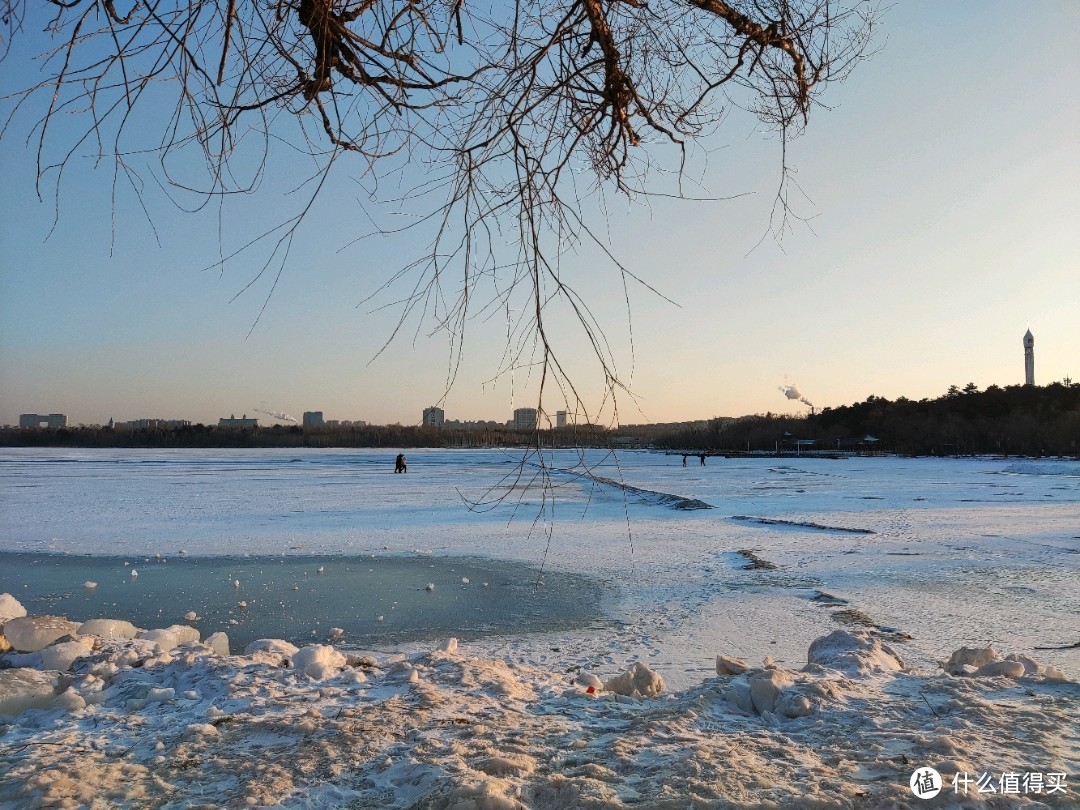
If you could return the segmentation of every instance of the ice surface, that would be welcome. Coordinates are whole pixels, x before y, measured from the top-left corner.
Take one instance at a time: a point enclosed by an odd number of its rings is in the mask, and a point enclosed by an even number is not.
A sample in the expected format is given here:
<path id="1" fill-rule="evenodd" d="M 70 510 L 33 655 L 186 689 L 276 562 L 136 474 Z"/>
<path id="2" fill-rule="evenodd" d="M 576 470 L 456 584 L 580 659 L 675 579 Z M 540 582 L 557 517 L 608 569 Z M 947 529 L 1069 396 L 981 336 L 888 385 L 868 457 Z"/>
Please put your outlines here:
<path id="1" fill-rule="evenodd" d="M 517 451 L 414 451 L 409 476 L 392 475 L 393 452 L 342 450 L 161 451 L 9 449 L 0 451 L 0 547 L 35 565 L 32 574 L 0 560 L 0 585 L 42 613 L 62 611 L 74 619 L 121 614 L 143 627 L 174 624 L 193 609 L 202 632 L 227 631 L 241 648 L 255 638 L 280 635 L 302 643 L 329 640 L 331 628 L 345 629 L 347 642 L 361 647 L 489 636 L 489 651 L 541 662 L 562 659 L 585 666 L 608 659 L 622 669 L 639 659 L 662 672 L 669 686 L 686 687 L 715 672 L 715 653 L 755 662 L 769 654 L 790 669 L 804 665 L 810 642 L 838 628 L 878 630 L 908 662 L 933 665 L 949 650 L 992 645 L 1038 656 L 1061 668 L 1075 667 L 1069 646 L 1080 640 L 1080 462 L 1054 459 L 804 458 L 710 459 L 710 465 L 682 467 L 680 457 L 642 451 L 548 453 L 547 501 L 534 465 Z M 539 617 L 528 606 L 542 567 L 545 593 L 575 594 Z M 63 555 L 109 555 L 109 563 L 75 557 L 88 570 L 69 580 Z M 485 581 L 508 598 L 496 603 L 470 593 Z M 713 509 L 675 510 L 666 497 L 702 501 Z M 464 603 L 423 603 L 450 595 L 469 597 Z M 746 569 L 747 552 L 770 565 Z M 95 593 L 80 587 L 88 577 L 99 583 Z M 552 518 L 550 539 L 541 529 Z"/>

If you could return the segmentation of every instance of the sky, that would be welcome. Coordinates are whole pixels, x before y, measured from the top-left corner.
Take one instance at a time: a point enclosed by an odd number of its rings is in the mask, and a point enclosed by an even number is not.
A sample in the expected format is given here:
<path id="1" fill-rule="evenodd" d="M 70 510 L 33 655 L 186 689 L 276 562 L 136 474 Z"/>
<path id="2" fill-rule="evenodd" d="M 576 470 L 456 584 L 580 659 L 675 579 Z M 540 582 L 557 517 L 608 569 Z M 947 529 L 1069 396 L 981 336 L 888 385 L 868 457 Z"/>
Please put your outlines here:
<path id="1" fill-rule="evenodd" d="M 1035 338 L 1036 383 L 1080 379 L 1080 46 L 1080 3 L 1039 0 L 1024 7 L 1031 24 L 1017 25 L 1014 2 L 907 0 L 888 7 L 876 27 L 876 52 L 843 83 L 828 88 L 805 133 L 787 147 L 801 196 L 792 200 L 801 217 L 778 241 L 767 235 L 781 157 L 778 142 L 751 120 L 735 114 L 692 155 L 693 193 L 715 201 L 607 199 L 605 226 L 615 254 L 664 297 L 632 285 L 627 296 L 612 266 L 588 245 L 562 259 L 561 270 L 590 305 L 609 337 L 620 377 L 630 387 L 613 412 L 581 334 L 556 319 L 551 330 L 593 416 L 626 424 L 681 421 L 760 413 L 798 413 L 880 397 L 937 398 L 952 385 L 1010 385 L 1024 382 L 1023 335 L 1029 327 Z M 391 296 L 369 298 L 401 264 L 395 246 L 351 239 L 365 212 L 346 172 L 327 188 L 316 216 L 300 234 L 277 285 L 246 255 L 216 267 L 218 220 L 177 211 L 147 175 L 146 199 L 151 226 L 131 191 L 112 194 L 112 167 L 80 157 L 65 177 L 58 203 L 34 192 L 33 116 L 20 116 L 0 138 L 3 216 L 0 220 L 0 424 L 16 424 L 20 413 L 65 413 L 71 425 L 155 418 L 214 423 L 223 416 L 246 414 L 274 424 L 270 414 L 322 411 L 326 419 L 418 424 L 424 406 L 440 403 L 449 419 L 506 421 L 515 407 L 537 405 L 539 374 L 524 368 L 500 374 L 507 332 L 506 312 L 471 320 L 453 385 L 446 391 L 450 354 L 445 338 L 412 320 L 385 349 L 400 315 Z M 232 233 L 261 232 L 295 195 L 296 178 L 284 172 L 264 178 L 258 193 L 221 225 Z M 4 90 L 34 74 L 9 55 Z M 542 405 L 551 412 L 564 407 L 549 384 Z"/>

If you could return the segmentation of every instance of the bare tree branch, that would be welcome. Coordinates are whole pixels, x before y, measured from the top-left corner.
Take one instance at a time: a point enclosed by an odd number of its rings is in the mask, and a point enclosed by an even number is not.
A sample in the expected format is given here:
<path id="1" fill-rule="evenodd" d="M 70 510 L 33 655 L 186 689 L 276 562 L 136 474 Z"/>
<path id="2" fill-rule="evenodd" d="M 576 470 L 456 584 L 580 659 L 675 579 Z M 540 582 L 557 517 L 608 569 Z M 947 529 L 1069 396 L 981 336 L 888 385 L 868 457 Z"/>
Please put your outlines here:
<path id="1" fill-rule="evenodd" d="M 778 133 L 782 170 L 773 225 L 782 233 L 789 213 L 786 143 L 805 126 L 825 86 L 846 76 L 869 51 L 874 13 L 868 0 L 510 0 L 486 4 L 447 0 L 132 0 L 119 11 L 112 0 L 2 0 L 4 136 L 26 121 L 36 148 L 39 184 L 54 183 L 57 212 L 65 170 L 76 160 L 115 161 L 114 182 L 128 182 L 143 202 L 145 170 L 187 211 L 225 201 L 258 191 L 278 151 L 289 149 L 309 163 L 311 192 L 276 226 L 258 225 L 235 246 L 221 245 L 219 265 L 251 249 L 269 252 L 252 284 L 276 264 L 268 284 L 273 292 L 299 229 L 307 220 L 331 171 L 353 175 L 366 193 L 365 214 L 375 227 L 341 237 L 356 250 L 365 234 L 401 239 L 416 251 L 372 287 L 385 292 L 400 290 L 401 328 L 411 317 L 447 334 L 454 352 L 447 384 L 453 383 L 469 321 L 515 304 L 521 327 L 503 369 L 537 367 L 541 387 L 552 384 L 576 412 L 585 402 L 546 325 L 558 310 L 569 314 L 598 363 L 608 396 L 626 393 L 611 344 L 559 259 L 584 241 L 599 243 L 620 276 L 627 307 L 632 284 L 648 286 L 589 225 L 591 203 L 612 190 L 633 200 L 664 192 L 655 177 L 682 179 L 688 145 L 712 133 L 730 107 L 748 109 Z M 15 39 L 28 37 L 41 58 L 40 76 L 12 58 Z M 385 211 L 419 213 L 408 228 L 390 227 Z M 141 166 L 147 155 L 156 156 L 157 166 Z"/>

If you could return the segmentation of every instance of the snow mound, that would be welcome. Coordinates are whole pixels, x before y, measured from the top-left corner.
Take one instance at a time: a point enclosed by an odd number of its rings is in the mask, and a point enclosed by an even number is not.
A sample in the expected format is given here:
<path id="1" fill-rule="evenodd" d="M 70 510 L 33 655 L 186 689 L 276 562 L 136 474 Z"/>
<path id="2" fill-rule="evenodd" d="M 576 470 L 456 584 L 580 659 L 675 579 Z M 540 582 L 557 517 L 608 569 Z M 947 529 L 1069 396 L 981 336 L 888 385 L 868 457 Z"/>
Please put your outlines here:
<path id="1" fill-rule="evenodd" d="M 1068 682 L 1067 675 L 1052 666 L 1044 666 L 1026 655 L 1018 654 L 1011 654 L 1003 658 L 991 647 L 984 648 L 961 648 L 953 652 L 949 659 L 942 667 L 950 675 L 956 676 L 989 677 L 1002 677 L 1016 679 L 1027 677 L 1039 677 L 1052 682 Z"/>
<path id="2" fill-rule="evenodd" d="M 1054 461 L 1044 461 L 1024 460 L 1011 463 L 1002 468 L 1002 473 L 1032 475 L 1053 475 L 1080 476 L 1080 462 L 1062 459 Z"/>
<path id="3" fill-rule="evenodd" d="M 5 636 L 15 650 L 22 652 L 33 652 L 43 649 L 64 636 L 74 636 L 78 634 L 79 625 L 61 616 L 24 616 L 11 619 L 4 624 L 3 631 Z"/>
<path id="4" fill-rule="evenodd" d="M 999 660 L 1000 656 L 992 647 L 980 648 L 969 648 L 965 647 L 954 651 L 944 666 L 945 671 L 951 675 L 959 675 L 968 674 L 988 663 Z"/>
<path id="5" fill-rule="evenodd" d="M 561 469 L 556 471 L 575 478 L 594 486 L 598 485 L 611 487 L 635 498 L 638 502 L 649 505 L 657 505 L 679 510 L 712 509 L 712 505 L 697 499 L 636 487 L 625 482 L 567 469 Z"/>
<path id="6" fill-rule="evenodd" d="M 296 670 L 312 680 L 324 680 L 338 674 L 346 665 L 346 658 L 331 645 L 309 645 L 295 652 L 292 656 L 292 663 Z"/>
<path id="7" fill-rule="evenodd" d="M 660 694 L 665 688 L 664 681 L 660 675 L 641 662 L 635 662 L 629 669 L 604 683 L 604 690 L 618 694 L 633 697 L 654 697 Z"/>
<path id="8" fill-rule="evenodd" d="M 880 638 L 866 631 L 836 630 L 828 635 L 817 639 L 811 644 L 808 653 L 808 663 L 838 670 L 852 676 L 863 676 L 877 672 L 896 672 L 904 669 L 904 663 L 900 656 L 890 647 L 882 643 Z"/>
<path id="9" fill-rule="evenodd" d="M 342 663 L 333 647 L 315 644 L 299 650 L 285 642 L 266 638 L 252 645 L 249 659 L 215 657 L 196 645 L 175 656 L 155 655 L 148 640 L 106 639 L 68 675 L 0 669 L 0 710 L 23 715 L 3 720 L 5 754 L 0 807 L 192 807 L 205 805 L 208 795 L 229 797 L 229 806 L 348 807 L 537 810 L 714 807 L 829 808 L 912 807 L 909 780 L 916 762 L 935 767 L 944 779 L 991 761 L 1012 772 L 1070 755 L 1080 714 L 1080 687 L 1037 679 L 955 678 L 943 672 L 878 672 L 858 658 L 874 657 L 874 645 L 857 634 L 819 643 L 820 658 L 876 673 L 859 679 L 816 663 L 794 672 L 769 661 L 645 703 L 621 699 L 586 700 L 567 680 L 595 687 L 594 676 L 582 670 L 538 668 L 527 663 L 439 651 L 374 657 L 351 654 L 341 675 L 316 681 L 313 668 L 330 673 Z M 637 664 L 618 678 L 640 695 L 656 692 L 661 680 L 645 666 Z M 1047 808 L 1073 808 L 1075 796 L 1044 796 Z M 1009 656 L 1014 670 L 1038 671 L 1038 664 L 1022 656 Z M 291 658 L 294 671 L 271 662 Z"/>
<path id="10" fill-rule="evenodd" d="M 792 718 L 807 716 L 817 711 L 821 702 L 822 692 L 815 684 L 797 683 L 795 674 L 772 664 L 761 668 L 749 669 L 737 674 L 728 681 L 719 692 L 721 698 L 748 715 L 773 716 Z M 733 673 L 719 673 L 723 676 Z"/>

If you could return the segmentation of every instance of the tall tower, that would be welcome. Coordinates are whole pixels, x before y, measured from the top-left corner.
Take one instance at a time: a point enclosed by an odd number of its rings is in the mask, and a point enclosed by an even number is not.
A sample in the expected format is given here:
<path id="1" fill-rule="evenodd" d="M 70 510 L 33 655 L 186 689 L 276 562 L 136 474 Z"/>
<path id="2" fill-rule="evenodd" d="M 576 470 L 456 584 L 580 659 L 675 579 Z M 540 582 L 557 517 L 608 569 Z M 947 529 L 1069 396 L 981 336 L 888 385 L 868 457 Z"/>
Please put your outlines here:
<path id="1" fill-rule="evenodd" d="M 1034 385 L 1034 338 L 1029 328 L 1023 338 L 1025 361 L 1025 385 Z"/>

